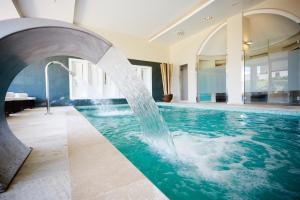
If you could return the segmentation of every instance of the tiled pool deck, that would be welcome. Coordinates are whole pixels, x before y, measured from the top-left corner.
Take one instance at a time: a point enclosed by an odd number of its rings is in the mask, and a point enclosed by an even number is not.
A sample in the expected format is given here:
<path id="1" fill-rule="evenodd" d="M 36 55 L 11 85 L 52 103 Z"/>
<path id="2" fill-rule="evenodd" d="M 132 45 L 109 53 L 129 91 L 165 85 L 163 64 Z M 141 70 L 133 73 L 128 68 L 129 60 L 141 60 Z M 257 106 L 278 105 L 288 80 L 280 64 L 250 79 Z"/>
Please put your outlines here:
<path id="1" fill-rule="evenodd" d="M 132 164 L 73 107 L 57 107 L 52 109 L 53 115 L 45 115 L 45 109 L 43 108 L 28 110 L 15 114 L 8 118 L 8 122 L 12 130 L 19 139 L 29 146 L 33 147 L 33 151 L 16 177 L 7 192 L 0 194 L 0 200 L 56 200 L 73 199 L 78 200 L 115 199 L 119 200 L 124 199 L 168 199 Z"/>

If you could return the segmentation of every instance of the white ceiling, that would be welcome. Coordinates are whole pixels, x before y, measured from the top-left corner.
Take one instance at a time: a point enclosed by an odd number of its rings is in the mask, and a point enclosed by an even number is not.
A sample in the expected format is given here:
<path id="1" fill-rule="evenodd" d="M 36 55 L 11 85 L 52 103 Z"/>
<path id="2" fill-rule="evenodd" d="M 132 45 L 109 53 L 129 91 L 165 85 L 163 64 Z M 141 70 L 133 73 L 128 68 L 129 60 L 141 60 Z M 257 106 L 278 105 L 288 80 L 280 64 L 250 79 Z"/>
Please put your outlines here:
<path id="1" fill-rule="evenodd" d="M 75 4 L 75 0 L 13 0 L 14 3 L 17 8 L 22 16 L 26 17 L 43 18 L 54 19 L 64 21 L 71 23 L 73 23 Z"/>
<path id="2" fill-rule="evenodd" d="M 14 5 L 11 0 L 1 0 L 0 13 L 0 20 L 8 19 L 13 18 L 18 18 L 19 16 L 18 12 L 17 11 L 14 6 Z"/>
<path id="3" fill-rule="evenodd" d="M 165 31 L 166 32 L 153 41 L 168 44 L 172 44 L 198 32 L 214 24 L 220 23 L 221 21 L 234 14 L 250 7 L 265 0 L 172 0 L 83 0 L 12 0 L 22 17 L 34 17 L 56 19 L 73 23 L 95 30 L 101 30 L 129 35 L 147 40 L 156 35 Z M 186 17 L 188 19 L 173 28 L 169 28 Z M 208 21 L 202 20 L 210 15 L 214 18 Z M 178 37 L 177 32 L 184 32 L 183 36 Z M 198 9 L 206 4 L 208 5 L 202 9 Z M 1 0 L 1 8 L 3 2 L 8 0 Z"/>
<path id="4" fill-rule="evenodd" d="M 113 32 L 122 33 L 138 37 L 147 39 L 151 36 L 156 33 L 175 20 L 188 12 L 195 6 L 200 3 L 207 1 L 205 0 L 86 0 L 82 1 L 77 1 L 76 10 L 76 14 L 74 23 L 100 29 L 108 30 Z"/>
<path id="5" fill-rule="evenodd" d="M 149 40 L 153 36 L 162 32 L 175 23 L 191 13 L 198 8 L 208 3 L 208 5 L 175 27 L 167 31 L 155 40 L 154 41 L 167 44 L 171 44 L 194 34 L 214 24 L 218 23 L 232 15 L 264 1 L 265 0 L 216 0 L 212 1 L 206 0 L 124 0 L 87 0 L 83 1 L 77 1 L 74 22 L 83 26 L 92 27 L 95 29 L 99 29 L 131 35 Z M 202 20 L 208 16 L 212 16 L 214 20 L 208 21 Z M 178 36 L 177 32 L 184 32 L 184 36 Z"/>
<path id="6" fill-rule="evenodd" d="M 186 38 L 203 30 L 210 26 L 224 22 L 227 18 L 237 13 L 248 9 L 258 3 L 260 3 L 265 0 L 215 0 L 215 1 L 199 12 L 187 20 L 168 32 L 157 39 L 158 42 L 162 42 L 164 43 L 171 44 L 180 40 Z M 177 33 L 180 31 L 184 31 L 184 36 L 178 37 Z M 214 19 L 207 21 L 203 19 L 210 16 Z"/>

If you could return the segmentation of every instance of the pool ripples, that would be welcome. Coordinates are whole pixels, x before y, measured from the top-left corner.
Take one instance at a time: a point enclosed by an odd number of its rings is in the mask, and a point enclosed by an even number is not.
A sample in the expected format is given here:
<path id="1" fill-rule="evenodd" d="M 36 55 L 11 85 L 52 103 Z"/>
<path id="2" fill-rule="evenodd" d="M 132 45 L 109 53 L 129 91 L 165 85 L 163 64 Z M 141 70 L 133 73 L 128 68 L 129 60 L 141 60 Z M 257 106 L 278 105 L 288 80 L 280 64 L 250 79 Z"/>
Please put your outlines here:
<path id="1" fill-rule="evenodd" d="M 251 199 L 300 199 L 300 193 L 300 148 L 300 117 L 269 114 L 235 112 L 212 110 L 161 107 L 160 111 L 167 123 L 173 136 L 178 158 L 164 153 L 149 143 L 140 130 L 139 123 L 133 115 L 100 115 L 92 110 L 79 109 L 96 128 L 106 137 L 139 169 L 159 188 L 171 199 Z M 122 108 L 121 113 L 131 112 Z"/>

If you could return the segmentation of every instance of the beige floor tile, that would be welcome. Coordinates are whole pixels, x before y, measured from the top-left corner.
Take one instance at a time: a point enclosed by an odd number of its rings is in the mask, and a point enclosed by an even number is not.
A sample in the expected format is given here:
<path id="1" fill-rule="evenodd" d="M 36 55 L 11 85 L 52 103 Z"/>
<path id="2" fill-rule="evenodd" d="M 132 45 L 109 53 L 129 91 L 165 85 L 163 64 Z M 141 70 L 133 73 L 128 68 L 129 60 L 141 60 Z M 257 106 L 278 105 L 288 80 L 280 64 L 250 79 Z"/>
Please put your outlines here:
<path id="1" fill-rule="evenodd" d="M 15 114 L 7 119 L 12 130 L 19 139 L 27 145 L 34 148 L 32 152 L 22 168 L 12 183 L 11 186 L 7 192 L 0 194 L 0 200 L 58 200 L 73 199 L 77 200 L 102 199 L 167 199 L 164 195 L 131 163 L 103 136 L 77 111 L 71 107 L 57 107 L 52 109 L 53 115 L 45 115 L 45 108 L 40 108 L 26 111 Z"/>

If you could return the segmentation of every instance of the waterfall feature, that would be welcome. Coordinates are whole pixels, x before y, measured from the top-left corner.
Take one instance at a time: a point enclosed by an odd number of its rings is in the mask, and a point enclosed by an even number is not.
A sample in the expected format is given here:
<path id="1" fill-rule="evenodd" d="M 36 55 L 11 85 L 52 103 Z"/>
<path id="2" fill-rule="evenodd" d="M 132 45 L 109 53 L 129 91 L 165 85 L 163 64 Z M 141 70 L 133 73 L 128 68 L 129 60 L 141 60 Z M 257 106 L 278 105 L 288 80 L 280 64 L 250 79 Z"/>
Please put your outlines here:
<path id="1" fill-rule="evenodd" d="M 115 47 L 111 47 L 97 64 L 97 65 L 110 76 L 121 92 L 126 98 L 129 105 L 140 122 L 142 131 L 145 135 L 145 139 L 147 143 L 154 146 L 162 151 L 167 151 L 167 153 L 175 153 L 175 150 L 173 146 L 173 140 L 168 128 L 159 112 L 158 108 L 154 100 L 150 94 L 142 81 L 138 79 L 135 71 L 134 71 L 126 57 L 121 54 Z"/>
<path id="2" fill-rule="evenodd" d="M 1 82 L 0 87 L 0 186 L 0 192 L 4 192 L 32 150 L 18 140 L 9 128 L 5 115 L 5 96 L 11 82 L 16 75 L 29 64 L 41 59 L 54 56 L 65 56 L 78 57 L 95 63 L 99 62 L 99 66 L 110 75 L 112 79 L 127 99 L 133 111 L 139 119 L 147 140 L 152 144 L 165 150 L 171 152 L 175 152 L 172 147 L 172 139 L 164 122 L 158 111 L 154 101 L 141 81 L 137 77 L 131 68 L 127 59 L 120 54 L 113 48 L 111 48 L 112 44 L 100 36 L 78 27 L 71 24 L 54 20 L 29 18 L 21 18 L 17 19 L 0 20 L 0 78 Z"/>

